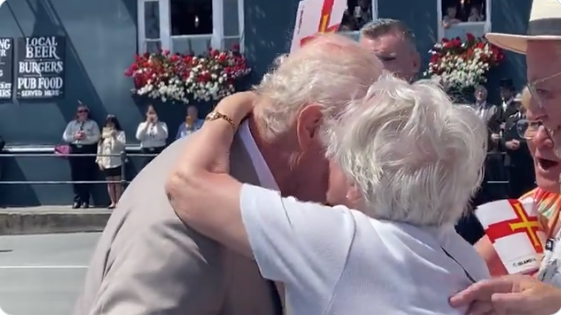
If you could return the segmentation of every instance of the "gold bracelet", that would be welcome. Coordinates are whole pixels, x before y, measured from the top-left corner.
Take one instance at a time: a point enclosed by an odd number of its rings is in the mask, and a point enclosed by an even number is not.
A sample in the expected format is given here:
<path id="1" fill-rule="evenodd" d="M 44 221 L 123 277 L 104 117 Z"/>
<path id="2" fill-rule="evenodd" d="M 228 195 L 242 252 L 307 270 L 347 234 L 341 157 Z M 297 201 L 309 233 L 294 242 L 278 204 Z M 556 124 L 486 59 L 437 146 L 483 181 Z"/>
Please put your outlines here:
<path id="1" fill-rule="evenodd" d="M 235 133 L 237 131 L 237 127 L 233 120 L 231 118 L 224 114 L 217 111 L 212 111 L 206 116 L 205 121 L 212 121 L 220 119 L 224 120 L 229 123 Z"/>

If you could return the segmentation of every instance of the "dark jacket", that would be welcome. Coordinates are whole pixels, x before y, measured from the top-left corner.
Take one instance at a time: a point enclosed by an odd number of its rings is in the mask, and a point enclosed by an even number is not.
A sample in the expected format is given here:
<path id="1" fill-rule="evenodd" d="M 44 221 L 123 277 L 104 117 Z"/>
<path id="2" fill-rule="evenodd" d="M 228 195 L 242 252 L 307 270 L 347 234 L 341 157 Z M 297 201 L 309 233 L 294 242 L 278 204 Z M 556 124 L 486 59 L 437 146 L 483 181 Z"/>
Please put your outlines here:
<path id="1" fill-rule="evenodd" d="M 500 118 L 501 122 L 507 122 L 505 121 L 514 114 L 518 112 L 520 107 L 520 103 L 513 100 L 507 105 L 506 109 L 503 109 L 503 107 L 501 103 L 500 109 L 501 113 Z"/>

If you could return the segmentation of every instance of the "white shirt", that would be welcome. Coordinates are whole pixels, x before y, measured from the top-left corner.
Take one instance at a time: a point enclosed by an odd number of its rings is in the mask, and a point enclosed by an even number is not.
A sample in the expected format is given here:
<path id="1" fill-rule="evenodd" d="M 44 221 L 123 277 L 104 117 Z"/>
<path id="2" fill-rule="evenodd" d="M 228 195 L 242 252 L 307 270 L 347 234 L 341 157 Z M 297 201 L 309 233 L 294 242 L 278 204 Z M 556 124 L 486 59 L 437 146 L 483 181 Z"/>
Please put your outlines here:
<path id="1" fill-rule="evenodd" d="M 166 145 L 166 141 L 168 137 L 168 128 L 165 122 L 159 121 L 156 123 L 141 122 L 137 128 L 136 137 L 140 142 L 140 148 L 155 148 L 162 147 Z"/>
<path id="2" fill-rule="evenodd" d="M 514 99 L 515 98 L 510 98 L 509 100 L 503 101 L 503 107 L 502 105 L 503 110 L 506 110 L 510 104 L 511 104 Z"/>
<path id="3" fill-rule="evenodd" d="M 124 131 L 116 131 L 115 135 L 104 138 L 99 144 L 98 147 L 96 162 L 104 168 L 107 169 L 118 167 L 122 165 L 122 160 L 120 154 L 125 149 L 126 143 L 126 137 Z"/>
<path id="4" fill-rule="evenodd" d="M 249 125 L 247 121 L 244 121 L 240 126 L 238 132 L 247 151 L 249 155 L 260 182 L 261 186 L 266 188 L 275 190 L 279 190 L 278 186 L 273 176 L 254 139 L 249 128 Z"/>
<path id="5" fill-rule="evenodd" d="M 468 309 L 453 309 L 448 302 L 450 296 L 468 287 L 472 283 L 466 275 L 466 270 L 476 281 L 490 277 L 485 263 L 472 246 L 463 240 L 451 227 L 438 231 L 419 228 L 406 224 L 371 219 L 362 213 L 342 206 L 330 207 L 312 203 L 300 202 L 293 198 L 283 198 L 276 192 L 244 183 L 241 192 L 240 206 L 243 220 L 254 256 L 264 278 L 285 283 L 287 314 L 293 315 L 370 315 L 374 314 L 409 315 L 464 315 Z M 443 247 L 454 259 L 446 256 Z"/>
<path id="6" fill-rule="evenodd" d="M 100 131 L 98 126 L 96 122 L 92 120 L 88 120 L 81 122 L 74 120 L 69 122 L 63 134 L 63 139 L 65 142 L 77 145 L 87 145 L 96 144 L 100 137 Z M 85 138 L 81 140 L 78 140 L 74 138 L 78 131 L 83 131 L 85 134 Z"/>

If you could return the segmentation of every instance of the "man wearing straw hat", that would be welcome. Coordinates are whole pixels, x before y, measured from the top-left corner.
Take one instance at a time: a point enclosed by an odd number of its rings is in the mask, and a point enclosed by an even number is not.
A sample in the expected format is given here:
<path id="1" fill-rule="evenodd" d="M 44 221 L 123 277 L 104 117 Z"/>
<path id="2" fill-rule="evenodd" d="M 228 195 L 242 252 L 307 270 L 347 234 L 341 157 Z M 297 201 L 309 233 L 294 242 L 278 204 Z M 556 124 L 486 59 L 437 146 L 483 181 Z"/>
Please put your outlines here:
<path id="1" fill-rule="evenodd" d="M 486 35 L 487 39 L 492 43 L 504 49 L 526 55 L 528 88 L 532 95 L 531 108 L 545 128 L 554 143 L 556 154 L 561 157 L 561 1 L 555 0 L 534 0 L 532 6 L 528 27 L 527 35 L 523 35 L 492 33 Z M 528 276 L 512 275 L 493 279 L 474 284 L 466 290 L 451 298 L 451 305 L 456 306 L 471 304 L 473 309 L 469 314 L 481 315 L 490 314 L 505 314 L 549 315 L 556 312 L 561 313 L 561 234 L 554 239 L 548 240 L 545 257 L 537 279 Z"/>

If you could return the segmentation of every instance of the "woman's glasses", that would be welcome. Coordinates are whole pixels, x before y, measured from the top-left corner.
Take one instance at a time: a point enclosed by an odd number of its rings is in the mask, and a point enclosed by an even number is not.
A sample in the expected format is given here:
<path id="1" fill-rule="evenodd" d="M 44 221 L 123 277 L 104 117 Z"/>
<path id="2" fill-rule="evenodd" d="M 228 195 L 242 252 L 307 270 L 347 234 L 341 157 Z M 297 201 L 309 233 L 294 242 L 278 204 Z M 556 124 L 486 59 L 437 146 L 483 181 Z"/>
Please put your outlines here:
<path id="1" fill-rule="evenodd" d="M 544 124 L 540 121 L 532 121 L 525 119 L 520 119 L 516 124 L 516 128 L 519 136 L 525 139 L 530 140 L 535 137 L 539 130 L 543 125 Z M 545 131 L 548 138 L 552 139 L 550 131 L 546 128 L 544 126 L 544 131 Z"/>

